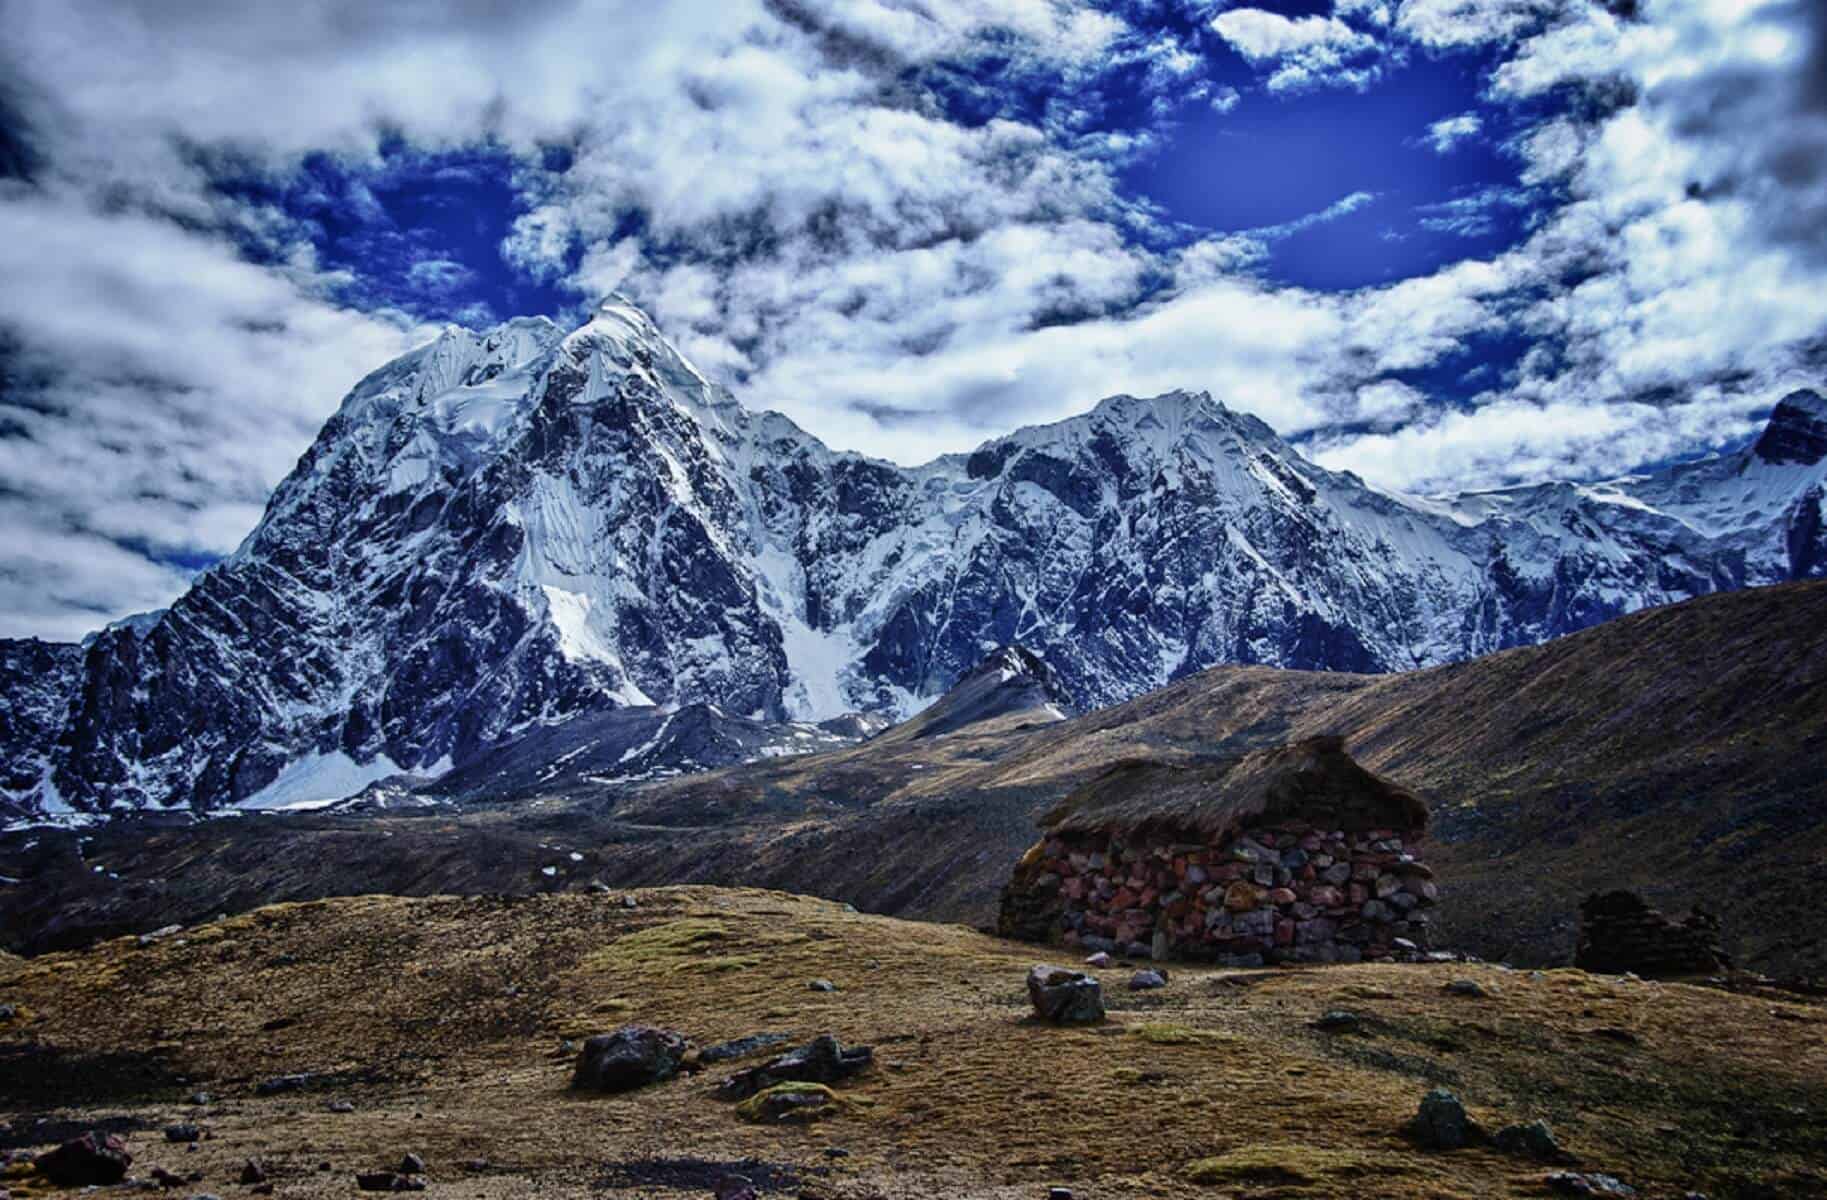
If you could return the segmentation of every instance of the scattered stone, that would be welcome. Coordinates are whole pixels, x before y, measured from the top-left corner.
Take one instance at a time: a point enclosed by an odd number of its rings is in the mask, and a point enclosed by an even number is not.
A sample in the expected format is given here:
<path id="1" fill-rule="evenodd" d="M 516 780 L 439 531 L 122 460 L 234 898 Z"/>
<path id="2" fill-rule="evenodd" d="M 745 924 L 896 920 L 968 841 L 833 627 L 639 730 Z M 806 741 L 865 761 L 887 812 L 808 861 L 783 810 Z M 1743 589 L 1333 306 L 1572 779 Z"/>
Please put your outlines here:
<path id="1" fill-rule="evenodd" d="M 669 1079 L 677 1073 L 687 1049 L 687 1040 L 678 1033 L 646 1026 L 631 1025 L 587 1039 L 579 1056 L 572 1083 L 572 1088 L 608 1092 L 623 1092 Z"/>
<path id="2" fill-rule="evenodd" d="M 399 1174 L 416 1175 L 425 1174 L 426 1166 L 421 1156 L 416 1153 L 408 1152 L 403 1157 L 396 1170 Z"/>
<path id="3" fill-rule="evenodd" d="M 714 1192 L 715 1200 L 759 1200 L 759 1195 L 750 1179 L 741 1175 L 729 1174 L 721 1177 L 716 1184 Z"/>
<path id="4" fill-rule="evenodd" d="M 39 1155 L 34 1161 L 35 1169 L 60 1187 L 72 1187 L 116 1184 L 125 1177 L 132 1158 L 120 1136 L 91 1131 L 64 1143 L 55 1149 Z"/>
<path id="5" fill-rule="evenodd" d="M 809 990 L 817 992 L 827 993 L 834 992 L 838 990 L 835 984 L 828 980 L 824 979 L 813 979 L 808 984 Z"/>
<path id="6" fill-rule="evenodd" d="M 840 1159 L 850 1157 L 850 1152 L 846 1148 L 840 1147 L 827 1147 L 823 1152 L 825 1157 L 829 1159 Z"/>
<path id="7" fill-rule="evenodd" d="M 1537 1120 L 1524 1124 L 1508 1125 L 1498 1130 L 1493 1139 L 1498 1148 L 1510 1154 L 1534 1158 L 1544 1162 L 1560 1162 L 1567 1158 L 1566 1153 L 1558 1143 L 1546 1121 Z"/>
<path id="8" fill-rule="evenodd" d="M 1041 964 L 1033 967 L 1027 976 L 1027 987 L 1030 1000 L 1037 1016 L 1046 1021 L 1057 1024 L 1091 1024 L 1103 1021 L 1105 1017 L 1101 986 L 1095 977 L 1071 969 Z"/>
<path id="9" fill-rule="evenodd" d="M 738 1059 L 789 1041 L 790 1035 L 783 1033 L 760 1033 L 706 1047 L 698 1052 L 698 1061 L 703 1064 L 711 1064 Z"/>
<path id="10" fill-rule="evenodd" d="M 1563 1172 L 1550 1174 L 1545 1181 L 1550 1189 L 1563 1195 L 1588 1196 L 1592 1195 L 1611 1196 L 1632 1196 L 1636 1194 L 1636 1190 L 1615 1177 L 1599 1173 Z"/>
<path id="11" fill-rule="evenodd" d="M 254 1185 L 263 1183 L 267 1181 L 267 1172 L 261 1163 L 253 1159 L 247 1159 L 244 1164 L 239 1177 L 239 1182 L 243 1185 Z"/>
<path id="12" fill-rule="evenodd" d="M 189 1103 L 194 1106 L 206 1106 L 212 1103 L 214 1098 L 211 1093 L 204 1091 L 199 1091 L 192 1094 L 189 1098 Z"/>
<path id="13" fill-rule="evenodd" d="M 314 1077 L 306 1073 L 301 1073 L 272 1078 L 258 1083 L 255 1090 L 257 1095 L 266 1096 L 303 1090 L 310 1086 Z"/>
<path id="14" fill-rule="evenodd" d="M 464 1161 L 459 1164 L 462 1169 L 471 1173 L 481 1173 L 487 1171 L 491 1165 L 486 1158 L 473 1158 Z"/>
<path id="15" fill-rule="evenodd" d="M 1329 1010 L 1320 1017 L 1310 1023 L 1310 1027 L 1325 1032 L 1356 1032 L 1361 1026 L 1361 1018 L 1355 1013 L 1345 1010 Z"/>
<path id="16" fill-rule="evenodd" d="M 845 1049 L 835 1037 L 827 1034 L 816 1038 L 805 1046 L 775 1058 L 766 1063 L 731 1076 L 718 1085 L 716 1094 L 724 1100 L 745 1100 L 778 1084 L 790 1082 L 832 1084 L 854 1075 L 873 1063 L 873 1048 L 865 1046 Z"/>
<path id="17" fill-rule="evenodd" d="M 1589 1035 L 1595 1037 L 1628 1045 L 1639 1045 L 1642 1039 L 1634 1032 L 1621 1027 L 1606 1026 L 1592 1029 L 1588 1031 Z"/>
<path id="18" fill-rule="evenodd" d="M 395 1192 L 426 1191 L 426 1183 L 421 1179 L 391 1171 L 361 1172 L 355 1176 L 357 1188 L 362 1191 Z"/>
<path id="19" fill-rule="evenodd" d="M 162 1188 L 169 1190 L 183 1186 L 186 1181 L 183 1177 L 168 1170 L 162 1166 L 154 1166 L 150 1172 L 151 1179 Z"/>
<path id="20" fill-rule="evenodd" d="M 1094 968 L 1100 968 L 1107 967 L 1112 960 L 1108 953 L 1100 951 L 1090 955 L 1084 959 L 1084 965 Z"/>
<path id="21" fill-rule="evenodd" d="M 820 1083 L 794 1081 L 776 1084 L 742 1101 L 737 1107 L 737 1114 L 744 1120 L 759 1123 L 808 1123 L 836 1115 L 841 1104 L 830 1088 Z"/>
<path id="22" fill-rule="evenodd" d="M 1167 980 L 1163 973 L 1157 970 L 1144 969 L 1134 973 L 1128 983 L 1129 990 L 1134 991 L 1152 990 L 1167 987 Z"/>
<path id="23" fill-rule="evenodd" d="M 1454 1094 L 1446 1089 L 1437 1088 L 1428 1092 L 1421 1101 L 1416 1115 L 1408 1125 L 1408 1132 L 1426 1148 L 1441 1150 L 1454 1150 L 1464 1147 L 1472 1137 L 1473 1125 L 1462 1104 Z"/>
<path id="24" fill-rule="evenodd" d="M 137 939 L 137 945 L 142 948 L 148 947 L 159 941 L 182 932 L 182 925 L 172 924 L 146 934 L 139 935 Z"/>
<path id="25" fill-rule="evenodd" d="M 631 910 L 638 908 L 638 900 L 632 895 L 623 895 L 621 902 L 623 908 Z"/>
<path id="26" fill-rule="evenodd" d="M 17 1015 L 17 1008 L 14 1004 L 9 1003 L 5 1004 L 0 1004 L 0 1021 L 10 1021 L 15 1019 Z"/>
<path id="27" fill-rule="evenodd" d="M 345 1100 L 332 1100 L 325 1106 L 329 1112 L 341 1114 L 353 1113 L 356 1107 L 352 1102 Z"/>
<path id="28" fill-rule="evenodd" d="M 1048 1190 L 1048 1200 L 1073 1200 L 1073 1193 L 1069 1188 L 1061 1187 L 1050 1187 Z"/>
<path id="29" fill-rule="evenodd" d="M 168 1126 L 163 1131 L 165 1139 L 168 1143 L 186 1144 L 200 1141 L 203 1135 L 202 1129 L 198 1125 L 185 1123 Z"/>
<path id="30" fill-rule="evenodd" d="M 588 890 L 593 893 L 600 894 L 604 894 L 611 893 L 613 889 L 607 884 L 599 880 L 592 880 L 588 886 Z"/>
<path id="31" fill-rule="evenodd" d="M 1480 998 L 1486 997 L 1488 993 L 1486 989 L 1474 980 L 1466 979 L 1458 979 L 1449 982 L 1442 987 L 1442 991 L 1452 995 Z"/>

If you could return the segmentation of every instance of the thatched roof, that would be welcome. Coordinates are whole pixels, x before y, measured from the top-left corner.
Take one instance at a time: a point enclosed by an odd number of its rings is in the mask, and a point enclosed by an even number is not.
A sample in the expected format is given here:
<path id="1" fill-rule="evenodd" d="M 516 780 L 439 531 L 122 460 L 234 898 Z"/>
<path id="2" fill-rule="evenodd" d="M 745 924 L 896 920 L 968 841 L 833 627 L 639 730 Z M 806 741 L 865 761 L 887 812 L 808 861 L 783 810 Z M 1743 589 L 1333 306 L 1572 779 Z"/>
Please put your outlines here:
<path id="1" fill-rule="evenodd" d="M 1067 797 L 1041 819 L 1043 827 L 1054 833 L 1134 833 L 1138 831 L 1192 830 L 1206 840 L 1216 840 L 1243 824 L 1297 819 L 1347 831 L 1377 828 L 1412 830 L 1426 827 L 1427 807 L 1413 793 L 1363 768 L 1344 750 L 1342 737 L 1322 737 L 1251 752 L 1238 757 L 1178 763 L 1132 759 L 1117 763 Z"/>

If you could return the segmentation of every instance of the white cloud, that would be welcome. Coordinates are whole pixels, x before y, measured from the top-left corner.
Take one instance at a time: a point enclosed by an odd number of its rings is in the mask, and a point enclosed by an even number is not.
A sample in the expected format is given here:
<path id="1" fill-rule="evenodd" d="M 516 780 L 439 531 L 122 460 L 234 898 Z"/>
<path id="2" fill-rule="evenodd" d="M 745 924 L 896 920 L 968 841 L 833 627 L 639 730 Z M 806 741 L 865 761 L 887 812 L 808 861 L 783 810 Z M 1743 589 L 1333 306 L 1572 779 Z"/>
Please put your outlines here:
<path id="1" fill-rule="evenodd" d="M 1424 140 L 1436 153 L 1445 154 L 1451 153 L 1461 143 L 1477 137 L 1483 129 L 1483 119 L 1478 114 L 1467 112 L 1430 123 Z"/>
<path id="2" fill-rule="evenodd" d="M 1276 68 L 1269 81 L 1271 91 L 1298 91 L 1313 87 L 1333 85 L 1363 86 L 1378 75 L 1380 67 L 1372 60 L 1379 48 L 1377 41 L 1334 16 L 1307 16 L 1293 19 L 1261 9 L 1237 8 L 1221 12 L 1210 21 L 1210 27 L 1239 53 L 1254 64 L 1274 63 Z"/>

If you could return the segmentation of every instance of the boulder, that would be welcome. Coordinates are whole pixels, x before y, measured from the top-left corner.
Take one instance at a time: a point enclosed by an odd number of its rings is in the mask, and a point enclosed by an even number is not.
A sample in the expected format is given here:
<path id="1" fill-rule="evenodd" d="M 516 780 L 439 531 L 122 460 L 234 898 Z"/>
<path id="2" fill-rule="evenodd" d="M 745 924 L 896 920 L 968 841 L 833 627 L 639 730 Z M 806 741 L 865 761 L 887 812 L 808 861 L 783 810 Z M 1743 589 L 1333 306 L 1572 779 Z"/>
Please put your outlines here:
<path id="1" fill-rule="evenodd" d="M 115 1184 L 125 1178 L 132 1156 L 119 1136 L 91 1131 L 64 1143 L 55 1149 L 40 1155 L 34 1160 L 35 1169 L 59 1187 L 77 1187 Z"/>
<path id="2" fill-rule="evenodd" d="M 1429 1149 L 1452 1150 L 1464 1147 L 1472 1139 L 1474 1127 L 1462 1104 L 1454 1094 L 1446 1089 L 1437 1088 L 1428 1092 L 1421 1101 L 1416 1116 L 1409 1122 L 1408 1131 L 1416 1140 Z"/>
<path id="3" fill-rule="evenodd" d="M 1503 1127 L 1495 1133 L 1493 1140 L 1499 1149 L 1510 1154 L 1532 1158 L 1544 1162 L 1564 1162 L 1569 1157 L 1556 1140 L 1549 1126 L 1543 1121 L 1537 1120 L 1526 1124 L 1515 1124 Z"/>
<path id="4" fill-rule="evenodd" d="M 744 1100 L 776 1085 L 789 1082 L 831 1084 L 844 1080 L 868 1067 L 873 1061 L 873 1048 L 865 1046 L 845 1049 L 835 1036 L 826 1034 L 816 1038 L 805 1046 L 777 1057 L 759 1066 L 732 1075 L 718 1085 L 716 1095 L 725 1100 Z"/>
<path id="5" fill-rule="evenodd" d="M 1129 990 L 1138 991 L 1158 989 L 1167 986 L 1167 979 L 1160 971 L 1144 969 L 1134 973 L 1128 983 Z"/>
<path id="6" fill-rule="evenodd" d="M 646 1026 L 631 1025 L 588 1039 L 580 1051 L 572 1083 L 572 1088 L 614 1093 L 627 1091 L 671 1078 L 679 1069 L 687 1049 L 687 1040 L 678 1033 Z"/>
<path id="7" fill-rule="evenodd" d="M 1105 1016 L 1100 982 L 1095 977 L 1066 968 L 1041 964 L 1033 967 L 1026 978 L 1029 997 L 1037 1016 L 1042 1020 L 1057 1024 L 1089 1024 L 1101 1022 Z"/>

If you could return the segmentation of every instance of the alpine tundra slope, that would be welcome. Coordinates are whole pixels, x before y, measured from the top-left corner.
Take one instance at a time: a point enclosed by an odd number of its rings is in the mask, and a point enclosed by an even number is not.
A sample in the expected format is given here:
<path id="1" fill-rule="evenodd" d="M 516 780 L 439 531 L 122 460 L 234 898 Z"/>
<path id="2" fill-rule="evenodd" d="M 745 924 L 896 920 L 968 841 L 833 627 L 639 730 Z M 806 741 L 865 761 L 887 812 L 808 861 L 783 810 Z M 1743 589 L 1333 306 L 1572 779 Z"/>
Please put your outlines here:
<path id="1" fill-rule="evenodd" d="M 1761 439 L 1735 453 L 1598 485 L 1558 483 L 1424 500 L 1314 466 L 1260 421 L 1196 393 L 1107 398 L 1089 412 L 910 469 L 829 448 L 778 413 L 749 411 L 680 356 L 639 309 L 614 296 L 576 331 L 536 317 L 477 332 L 456 328 L 362 379 L 280 487 L 247 540 L 163 613 L 117 624 L 78 648 L 14 642 L 0 647 L 0 808 L 19 818 L 179 807 L 194 810 L 332 799 L 390 775 L 430 779 L 532 733 L 605 709 L 709 703 L 742 720 L 815 722 L 853 711 L 903 718 L 917 712 L 1000 646 L 1020 644 L 1045 660 L 1062 691 L 1086 708 L 1117 702 L 1218 663 L 1369 672 L 1418 668 L 1555 637 L 1636 609 L 1706 593 L 1826 574 L 1827 400 L 1799 391 L 1777 406 Z"/>

